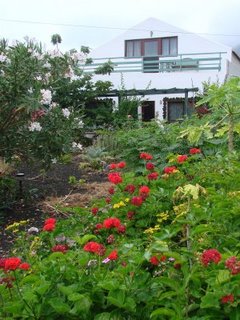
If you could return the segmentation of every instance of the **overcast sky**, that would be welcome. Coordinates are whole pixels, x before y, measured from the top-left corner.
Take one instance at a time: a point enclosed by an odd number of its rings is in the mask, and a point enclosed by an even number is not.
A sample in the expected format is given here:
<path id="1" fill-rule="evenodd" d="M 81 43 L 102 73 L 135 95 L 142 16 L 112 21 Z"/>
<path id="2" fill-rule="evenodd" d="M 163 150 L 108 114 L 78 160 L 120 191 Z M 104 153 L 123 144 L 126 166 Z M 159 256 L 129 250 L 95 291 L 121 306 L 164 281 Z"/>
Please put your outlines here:
<path id="1" fill-rule="evenodd" d="M 191 32 L 214 34 L 223 34 L 227 36 L 207 36 L 213 40 L 236 46 L 240 45 L 240 0 L 145 0 L 45 0 L 0 0 L 0 38 L 23 40 L 24 36 L 33 37 L 42 42 L 49 48 L 50 44 L 51 35 L 55 33 L 60 34 L 63 40 L 61 47 L 63 51 L 73 48 L 79 49 L 83 45 L 95 48 L 117 36 L 121 33 L 148 18 L 153 17 Z M 18 20 L 23 22 L 15 22 L 12 20 Z"/>

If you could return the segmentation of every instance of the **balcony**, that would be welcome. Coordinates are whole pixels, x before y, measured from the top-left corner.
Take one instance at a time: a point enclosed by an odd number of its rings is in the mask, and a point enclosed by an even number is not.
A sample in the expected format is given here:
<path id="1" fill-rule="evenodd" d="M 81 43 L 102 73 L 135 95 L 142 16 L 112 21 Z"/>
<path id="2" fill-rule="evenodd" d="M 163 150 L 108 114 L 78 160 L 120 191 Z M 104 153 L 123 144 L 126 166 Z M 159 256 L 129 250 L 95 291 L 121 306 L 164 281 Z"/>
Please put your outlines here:
<path id="1" fill-rule="evenodd" d="M 111 62 L 114 69 L 112 72 L 114 73 L 131 72 L 152 73 L 177 72 L 196 71 L 209 70 L 215 70 L 220 71 L 221 69 L 222 58 L 227 52 L 211 52 L 209 53 L 203 53 L 179 54 L 178 56 L 170 57 L 157 56 L 149 57 L 130 58 L 122 57 L 96 58 L 92 59 L 92 63 L 81 65 L 85 73 L 94 73 L 97 69 L 101 67 L 107 62 Z"/>

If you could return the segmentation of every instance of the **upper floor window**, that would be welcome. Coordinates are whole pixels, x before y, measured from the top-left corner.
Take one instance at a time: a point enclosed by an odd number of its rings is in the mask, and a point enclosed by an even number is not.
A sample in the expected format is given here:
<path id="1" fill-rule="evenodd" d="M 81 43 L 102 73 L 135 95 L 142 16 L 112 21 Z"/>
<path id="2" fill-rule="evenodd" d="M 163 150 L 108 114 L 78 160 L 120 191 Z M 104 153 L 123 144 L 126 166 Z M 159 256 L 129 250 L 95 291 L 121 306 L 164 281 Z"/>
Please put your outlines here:
<path id="1" fill-rule="evenodd" d="M 131 57 L 139 57 L 160 56 L 176 56 L 178 51 L 177 44 L 177 37 L 168 37 L 166 38 L 152 38 L 148 39 L 130 40 L 126 40 L 125 43 L 125 56 L 130 58 Z"/>

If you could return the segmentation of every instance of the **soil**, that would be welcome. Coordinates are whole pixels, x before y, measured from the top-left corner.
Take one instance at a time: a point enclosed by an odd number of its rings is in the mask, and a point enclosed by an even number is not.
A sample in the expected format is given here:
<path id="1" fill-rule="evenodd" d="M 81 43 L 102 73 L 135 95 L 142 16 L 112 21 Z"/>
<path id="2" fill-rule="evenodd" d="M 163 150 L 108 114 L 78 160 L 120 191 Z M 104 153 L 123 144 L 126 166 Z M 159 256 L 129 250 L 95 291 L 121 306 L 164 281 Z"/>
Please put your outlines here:
<path id="1" fill-rule="evenodd" d="M 84 207 L 89 205 L 93 199 L 99 198 L 107 196 L 110 184 L 107 180 L 107 175 L 106 171 L 100 170 L 95 170 L 88 168 L 84 169 L 80 168 L 81 157 L 75 156 L 71 162 L 66 164 L 55 164 L 43 175 L 38 166 L 22 166 L 14 173 L 24 173 L 24 176 L 16 177 L 18 181 L 18 197 L 15 203 L 10 206 L 3 209 L 0 213 L 0 226 L 1 230 L 0 235 L 0 257 L 9 256 L 14 241 L 14 237 L 12 233 L 5 231 L 5 228 L 15 222 L 30 219 L 25 228 L 29 228 L 33 226 L 41 229 L 44 220 L 50 214 L 55 216 L 62 217 L 61 207 L 72 207 L 77 206 Z M 69 176 L 75 177 L 75 180 L 81 182 L 73 184 L 69 183 Z"/>

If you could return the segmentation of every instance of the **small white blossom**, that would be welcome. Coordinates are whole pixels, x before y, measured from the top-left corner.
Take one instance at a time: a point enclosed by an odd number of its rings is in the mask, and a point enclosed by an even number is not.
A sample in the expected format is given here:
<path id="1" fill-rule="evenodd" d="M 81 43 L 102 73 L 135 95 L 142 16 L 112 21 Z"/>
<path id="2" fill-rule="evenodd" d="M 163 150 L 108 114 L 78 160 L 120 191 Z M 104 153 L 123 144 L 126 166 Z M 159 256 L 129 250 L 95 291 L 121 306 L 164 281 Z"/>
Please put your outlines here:
<path id="1" fill-rule="evenodd" d="M 28 89 L 28 93 L 32 94 L 33 92 L 33 88 L 32 87 Z"/>
<path id="2" fill-rule="evenodd" d="M 57 159 L 55 158 L 50 161 L 54 164 L 58 163 L 57 162 Z"/>
<path id="3" fill-rule="evenodd" d="M 31 132 L 36 131 L 41 131 L 42 129 L 42 128 L 39 122 L 32 122 L 30 126 L 29 127 L 29 131 L 33 131 Z"/>
<path id="4" fill-rule="evenodd" d="M 36 75 L 35 80 L 42 81 L 42 76 L 37 76 Z"/>
<path id="5" fill-rule="evenodd" d="M 63 108 L 62 110 L 64 117 L 69 118 L 69 117 L 71 113 L 68 108 Z"/>
<path id="6" fill-rule="evenodd" d="M 62 55 L 62 53 L 58 50 L 54 50 L 52 51 L 48 51 L 48 54 L 53 58 L 57 57 L 61 57 Z"/>
<path id="7" fill-rule="evenodd" d="M 40 232 L 39 231 L 39 229 L 35 227 L 30 227 L 32 228 L 29 228 L 27 232 L 29 233 L 27 234 L 32 234 Z"/>
<path id="8" fill-rule="evenodd" d="M 40 102 L 42 104 L 50 105 L 52 100 L 52 94 L 50 90 L 41 89 L 40 91 L 42 96 L 42 98 Z"/>
<path id="9" fill-rule="evenodd" d="M 47 62 L 42 66 L 49 69 L 51 68 L 51 64 L 48 62 Z"/>
<path id="10" fill-rule="evenodd" d="M 75 75 L 73 70 L 71 66 L 69 66 L 67 71 L 64 76 L 66 78 L 73 78 Z"/>
<path id="11" fill-rule="evenodd" d="M 76 62 L 85 60 L 84 59 L 83 54 L 79 52 L 75 52 L 71 54 L 71 58 Z"/>
<path id="12" fill-rule="evenodd" d="M 4 54 L 0 54 L 0 62 L 3 62 L 1 63 L 6 62 L 10 62 L 10 61 L 6 55 Z"/>
<path id="13" fill-rule="evenodd" d="M 79 143 L 73 142 L 72 144 L 72 148 L 82 150 L 83 148 L 83 146 Z"/>

